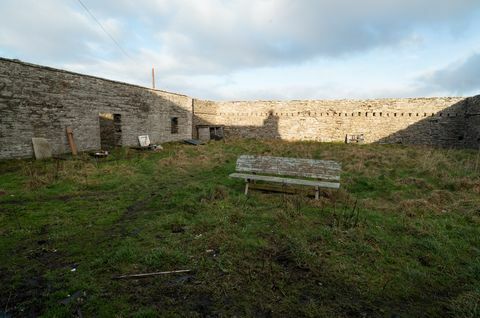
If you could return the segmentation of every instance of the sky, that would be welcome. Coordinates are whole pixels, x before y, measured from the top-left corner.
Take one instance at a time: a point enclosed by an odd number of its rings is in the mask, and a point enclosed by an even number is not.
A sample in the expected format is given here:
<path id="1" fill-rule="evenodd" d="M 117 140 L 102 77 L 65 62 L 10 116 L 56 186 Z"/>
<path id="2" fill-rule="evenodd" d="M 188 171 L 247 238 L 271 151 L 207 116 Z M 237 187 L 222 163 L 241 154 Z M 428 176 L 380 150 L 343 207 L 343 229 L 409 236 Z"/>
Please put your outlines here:
<path id="1" fill-rule="evenodd" d="M 151 87 L 151 68 L 156 67 L 156 88 L 185 94 L 197 98 L 217 100 L 363 99 L 370 98 L 452 96 L 468 96 L 480 94 L 480 0 L 474 0 L 40 0 L 0 0 L 0 56 L 144 86 Z M 81 3 L 93 14 L 97 21 L 87 12 Z"/>

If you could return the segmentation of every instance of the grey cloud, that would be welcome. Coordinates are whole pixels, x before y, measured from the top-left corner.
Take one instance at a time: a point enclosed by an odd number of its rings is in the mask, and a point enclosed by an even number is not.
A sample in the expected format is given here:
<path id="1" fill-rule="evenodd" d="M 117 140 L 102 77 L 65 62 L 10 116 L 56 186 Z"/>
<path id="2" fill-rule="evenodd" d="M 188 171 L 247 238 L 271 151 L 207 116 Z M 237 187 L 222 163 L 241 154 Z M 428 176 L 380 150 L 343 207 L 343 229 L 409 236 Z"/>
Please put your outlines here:
<path id="1" fill-rule="evenodd" d="M 362 51 L 381 46 L 394 45 L 411 36 L 412 32 L 420 26 L 435 27 L 446 26 L 456 31 L 471 11 L 479 10 L 478 1 L 463 0 L 457 1 L 436 0 L 418 1 L 409 0 L 399 1 L 367 0 L 354 2 L 346 0 L 328 1 L 297 1 L 291 0 L 257 1 L 247 4 L 243 1 L 200 1 L 196 6 L 187 6 L 185 1 L 180 1 L 173 13 L 166 32 L 173 30 L 189 39 L 187 44 L 169 43 L 169 52 L 180 58 L 193 54 L 203 59 L 216 61 L 220 71 L 235 68 L 264 66 L 299 62 L 320 56 L 328 56 L 332 57 Z"/>
<path id="2" fill-rule="evenodd" d="M 192 83 L 178 79 L 199 76 L 219 76 L 245 69 L 302 63 L 320 57 L 337 58 L 381 47 L 404 45 L 417 35 L 416 30 L 450 29 L 452 33 L 461 33 L 480 9 L 479 0 L 335 0 L 200 0 L 82 0 L 105 25 L 132 57 L 133 61 L 123 56 L 111 41 L 74 0 L 1 0 L 0 5 L 0 52 L 7 52 L 8 56 L 96 75 L 149 85 L 149 70 L 153 63 L 158 69 L 159 86 L 187 91 L 193 87 Z M 450 68 L 431 77 L 430 81 L 437 87 L 449 86 Z M 310 87 L 306 91 L 299 87 L 289 95 L 303 94 L 307 97 L 327 88 Z M 267 95 L 271 92 L 258 92 L 259 96 Z M 205 91 L 202 85 L 197 91 Z"/>
<path id="3" fill-rule="evenodd" d="M 116 58 L 122 54 L 113 44 L 106 34 L 104 34 L 97 24 L 84 12 L 78 2 L 72 1 L 44 0 L 40 1 L 34 0 L 2 0 L 0 4 L 0 12 L 2 12 L 2 19 L 0 19 L 0 48 L 5 52 L 10 53 L 8 57 L 18 58 L 40 63 L 58 65 L 66 62 L 77 61 L 88 62 L 99 57 L 112 59 Z M 128 28 L 121 21 L 110 16 L 98 17 L 111 33 L 120 40 L 129 38 Z"/>
<path id="4" fill-rule="evenodd" d="M 176 59 L 175 72 L 190 72 L 222 73 L 245 68 L 297 63 L 318 57 L 336 57 L 383 46 L 394 46 L 411 37 L 413 32 L 422 26 L 433 29 L 440 26 L 449 28 L 454 32 L 461 32 L 471 12 L 480 11 L 478 0 L 389 0 L 364 0 L 360 1 L 344 0 L 256 0 L 252 1 L 238 0 L 225 1 L 221 0 L 135 0 L 107 0 L 101 1 L 83 0 L 99 18 L 114 18 L 123 21 L 126 31 L 118 41 L 131 43 L 128 48 L 134 56 L 141 47 L 156 51 L 159 58 Z M 61 20 L 46 24 L 59 26 L 58 32 L 54 29 L 52 42 L 58 43 L 58 55 L 63 54 L 63 59 L 69 59 L 68 52 L 77 57 L 79 52 L 92 54 L 87 45 L 87 38 L 98 44 L 105 50 L 115 49 L 107 39 L 100 37 L 87 27 L 81 26 L 85 21 L 71 17 L 68 24 Z M 61 36 L 59 31 L 64 27 L 74 29 L 63 33 L 65 46 L 60 45 Z M 45 34 L 53 31 L 40 28 L 36 33 Z M 64 11 L 66 5 L 57 5 L 57 11 Z M 23 36 L 27 30 L 21 30 L 13 34 Z M 84 14 L 78 6 L 78 14 Z M 75 43 L 68 37 L 76 39 Z"/>
<path id="5" fill-rule="evenodd" d="M 476 94 L 480 93 L 480 53 L 477 53 L 470 56 L 466 59 L 453 64 L 443 69 L 438 70 L 429 75 L 422 78 L 426 86 L 432 89 L 441 90 L 445 91 L 451 94 L 458 94 L 462 95 L 469 94 Z"/>
<path id="6" fill-rule="evenodd" d="M 70 55 L 77 57 L 84 52 L 85 42 L 90 41 L 94 41 L 98 39 L 98 33 L 93 29 L 89 27 L 89 23 L 74 11 L 56 1 L 4 1 L 0 6 L 2 17 L 0 21 L 0 46 L 6 49 L 17 52 L 20 56 L 36 55 L 40 57 L 47 57 L 53 59 L 64 59 Z"/>

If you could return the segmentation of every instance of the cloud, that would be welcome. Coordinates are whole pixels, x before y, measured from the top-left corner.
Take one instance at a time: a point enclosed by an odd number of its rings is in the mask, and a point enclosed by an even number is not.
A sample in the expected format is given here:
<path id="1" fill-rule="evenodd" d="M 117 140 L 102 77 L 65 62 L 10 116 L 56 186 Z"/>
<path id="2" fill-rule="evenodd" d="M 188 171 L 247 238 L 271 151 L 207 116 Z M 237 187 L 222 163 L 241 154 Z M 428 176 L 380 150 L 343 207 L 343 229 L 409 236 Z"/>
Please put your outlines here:
<path id="1" fill-rule="evenodd" d="M 394 46 L 403 40 L 410 38 L 414 30 L 423 26 L 434 27 L 444 26 L 458 31 L 458 25 L 462 24 L 469 12 L 479 8 L 478 1 L 469 0 L 451 1 L 446 0 L 434 1 L 398 0 L 394 1 L 374 0 L 355 1 L 347 0 L 328 1 L 308 0 L 303 1 L 289 0 L 231 1 L 206 0 L 202 1 L 171 1 L 170 6 L 176 9 L 169 12 L 169 23 L 162 33 L 167 35 L 173 32 L 185 39 L 180 42 L 168 42 L 168 52 L 182 59 L 193 53 L 204 61 L 212 60 L 216 62 L 219 71 L 248 67 L 269 66 L 287 63 L 297 63 L 321 56 L 334 57 L 363 51 L 382 46 Z"/>
<path id="2" fill-rule="evenodd" d="M 91 1 L 83 0 L 102 21 L 108 30 L 123 42 L 127 42 L 136 36 L 158 39 L 158 43 L 142 43 L 177 59 L 195 63 L 193 67 L 209 72 L 299 62 L 320 56 L 336 56 L 367 50 L 379 46 L 392 45 L 409 38 L 416 27 L 446 25 L 453 28 L 461 22 L 469 12 L 479 8 L 477 0 L 394 0 L 390 1 L 378 0 L 353 1 L 349 0 L 326 1 L 308 0 L 257 0 L 253 1 L 237 0 L 226 1 L 220 0 L 163 0 L 159 1 L 143 0 L 134 1 L 122 0 Z M 68 5 L 63 1 L 4 0 L 0 6 L 3 12 L 10 12 L 2 17 L 0 44 L 20 50 L 36 47 L 40 54 L 51 54 L 72 60 L 82 53 L 88 54 L 89 42 L 103 43 L 102 48 L 113 48 L 98 27 L 74 0 Z M 210 66 L 209 61 L 214 61 L 215 67 Z"/>
<path id="3" fill-rule="evenodd" d="M 50 0 L 42 1 L 24 0 L 26 1 L 3 1 L 0 7 L 2 18 L 0 22 L 0 47 L 15 52 L 21 56 L 37 55 L 41 58 L 53 60 L 78 59 L 85 53 L 89 43 L 98 42 L 102 36 L 86 17 L 68 7 L 62 2 Z"/>
<path id="4" fill-rule="evenodd" d="M 294 65 L 301 65 L 317 59 L 337 61 L 383 48 L 400 48 L 404 50 L 411 46 L 425 45 L 423 31 L 450 33 L 456 37 L 466 30 L 480 10 L 479 0 L 364 0 L 360 1 L 348 0 L 201 0 L 82 0 L 131 57 L 124 55 L 75 0 L 1 0 L 0 12 L 4 13 L 0 22 L 0 52 L 9 57 L 143 85 L 150 85 L 150 67 L 156 65 L 158 77 L 158 86 L 202 97 L 225 96 L 230 93 L 245 97 L 250 91 L 259 96 L 319 96 L 317 92 L 335 91 L 329 83 L 313 83 L 309 85 L 294 85 L 284 84 L 263 89 L 227 83 L 229 76 L 236 73 L 254 71 L 263 68 L 282 68 Z M 338 93 L 353 91 L 356 87 L 335 89 Z M 196 84 L 195 80 L 206 80 Z M 212 85 L 209 89 L 205 83 Z"/>
<path id="5" fill-rule="evenodd" d="M 437 70 L 430 74 L 424 76 L 422 79 L 427 87 L 432 89 L 445 91 L 451 94 L 459 95 L 472 94 L 480 94 L 480 53 L 475 53 L 463 60 L 458 61 L 442 69 Z"/>

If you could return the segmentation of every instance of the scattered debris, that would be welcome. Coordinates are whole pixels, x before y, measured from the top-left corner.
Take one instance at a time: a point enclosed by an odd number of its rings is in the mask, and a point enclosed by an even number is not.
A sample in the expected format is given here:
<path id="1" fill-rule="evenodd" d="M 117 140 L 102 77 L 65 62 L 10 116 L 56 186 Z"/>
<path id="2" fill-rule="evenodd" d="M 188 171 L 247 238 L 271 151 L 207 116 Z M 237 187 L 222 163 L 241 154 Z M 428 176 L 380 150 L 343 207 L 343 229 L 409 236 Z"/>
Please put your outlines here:
<path id="1" fill-rule="evenodd" d="M 76 145 L 73 138 L 73 132 L 72 128 L 68 127 L 67 126 L 66 131 L 68 142 L 72 152 L 72 155 L 75 156 L 78 154 Z"/>
<path id="2" fill-rule="evenodd" d="M 77 269 L 79 264 L 73 264 L 71 269 L 70 270 L 71 272 L 75 272 Z"/>
<path id="3" fill-rule="evenodd" d="M 90 156 L 97 158 L 104 158 L 108 156 L 110 152 L 106 151 L 101 150 L 103 151 L 98 151 L 89 153 Z"/>
<path id="4" fill-rule="evenodd" d="M 345 138 L 345 143 L 364 143 L 364 134 L 352 135 L 347 134 Z"/>
<path id="5" fill-rule="evenodd" d="M 164 148 L 160 145 L 150 145 L 149 148 L 154 151 L 164 150 L 162 149 Z"/>
<path id="6" fill-rule="evenodd" d="M 205 143 L 199 140 L 193 139 L 186 139 L 185 138 L 184 143 L 193 145 L 198 146 L 198 145 L 202 145 Z"/>
<path id="7" fill-rule="evenodd" d="M 140 147 L 131 147 L 132 149 L 141 150 L 147 150 L 156 151 L 163 150 L 163 148 L 161 145 L 151 144 L 150 140 L 148 135 L 140 135 L 142 136 L 138 136 Z"/>
<path id="8" fill-rule="evenodd" d="M 47 139 L 43 138 L 32 138 L 33 150 L 34 150 L 35 158 L 38 160 L 50 158 L 52 157 L 52 149 Z"/>
<path id="9" fill-rule="evenodd" d="M 158 151 L 163 150 L 163 147 L 160 145 L 159 145 L 152 144 L 147 147 L 129 147 L 132 149 L 142 151 Z"/>
<path id="10" fill-rule="evenodd" d="M 113 277 L 113 279 L 133 278 L 140 278 L 152 276 L 162 275 L 169 274 L 182 273 L 191 272 L 191 270 L 174 270 L 172 271 L 153 272 L 149 273 L 131 274 L 130 274 Z"/>

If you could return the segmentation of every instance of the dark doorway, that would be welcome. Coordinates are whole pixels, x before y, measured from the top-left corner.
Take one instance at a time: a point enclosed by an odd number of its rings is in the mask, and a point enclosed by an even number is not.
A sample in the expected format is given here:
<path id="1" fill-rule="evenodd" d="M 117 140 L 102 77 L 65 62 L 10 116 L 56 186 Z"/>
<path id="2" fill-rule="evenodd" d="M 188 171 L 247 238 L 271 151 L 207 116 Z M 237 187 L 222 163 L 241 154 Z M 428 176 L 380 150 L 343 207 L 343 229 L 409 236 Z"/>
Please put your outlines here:
<path id="1" fill-rule="evenodd" d="M 103 150 L 107 149 L 111 149 L 122 145 L 121 137 L 122 133 L 121 126 L 121 114 L 101 113 L 99 115 L 100 131 L 101 147 Z"/>
<path id="2" fill-rule="evenodd" d="M 178 117 L 172 117 L 171 120 L 171 134 L 178 134 Z"/>

